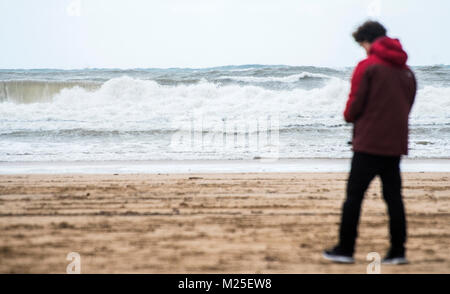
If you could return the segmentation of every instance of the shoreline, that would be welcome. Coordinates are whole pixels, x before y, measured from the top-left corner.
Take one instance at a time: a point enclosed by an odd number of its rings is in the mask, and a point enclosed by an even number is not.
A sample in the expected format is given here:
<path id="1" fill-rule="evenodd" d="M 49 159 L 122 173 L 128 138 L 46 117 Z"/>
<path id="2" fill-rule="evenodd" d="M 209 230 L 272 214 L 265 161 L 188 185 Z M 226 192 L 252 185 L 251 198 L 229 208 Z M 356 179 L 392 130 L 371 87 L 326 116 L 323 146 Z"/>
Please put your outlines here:
<path id="1" fill-rule="evenodd" d="M 172 174 L 195 173 L 284 173 L 315 172 L 320 173 L 349 172 L 351 159 L 345 158 L 306 158 L 304 159 L 281 159 L 277 160 L 271 159 L 239 160 L 150 160 L 134 161 L 130 160 L 122 161 L 46 161 L 0 162 L 0 175 L 37 174 Z M 446 158 L 439 159 L 439 158 L 428 159 L 420 158 L 403 158 L 401 162 L 401 168 L 402 172 L 450 172 L 450 159 Z"/>

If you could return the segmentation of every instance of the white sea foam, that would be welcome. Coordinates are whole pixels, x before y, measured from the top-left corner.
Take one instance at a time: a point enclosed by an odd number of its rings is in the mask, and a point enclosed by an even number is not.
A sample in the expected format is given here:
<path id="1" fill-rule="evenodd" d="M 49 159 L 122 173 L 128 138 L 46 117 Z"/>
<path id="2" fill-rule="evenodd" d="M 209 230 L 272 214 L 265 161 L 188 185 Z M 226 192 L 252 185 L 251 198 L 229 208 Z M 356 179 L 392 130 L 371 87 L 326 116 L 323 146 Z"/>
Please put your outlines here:
<path id="1" fill-rule="evenodd" d="M 417 94 L 411 115 L 411 123 L 432 124 L 450 124 L 450 88 L 444 87 L 426 86 L 419 90 Z"/>
<path id="2" fill-rule="evenodd" d="M 21 122 L 34 121 L 62 121 L 73 120 L 87 122 L 115 121 L 120 124 L 133 121 L 145 121 L 157 117 L 165 117 L 169 119 L 183 118 L 195 111 L 201 112 L 206 116 L 219 118 L 245 118 L 254 114 L 259 115 L 276 111 L 283 115 L 290 115 L 315 119 L 338 117 L 337 122 L 342 119 L 340 115 L 348 95 L 349 82 L 335 78 L 329 80 L 324 87 L 307 90 L 299 88 L 288 90 L 273 90 L 251 85 L 247 86 L 231 85 L 220 86 L 203 80 L 197 84 L 190 85 L 164 86 L 150 80 L 140 80 L 125 76 L 107 81 L 98 90 L 89 90 L 79 87 L 66 88 L 54 95 L 47 101 L 36 103 L 21 104 L 13 101 L 7 101 L 0 104 L 0 115 L 4 120 Z M 450 123 L 450 88 L 443 88 L 431 86 L 426 86 L 418 91 L 412 114 L 412 122 L 423 123 Z"/>
<path id="3" fill-rule="evenodd" d="M 91 91 L 78 87 L 64 89 L 53 97 L 51 102 L 42 103 L 20 104 L 5 101 L 0 109 L 0 116 L 10 125 L 0 129 L 38 128 L 59 128 L 55 124 L 60 123 L 66 126 L 71 122 L 89 124 L 96 128 L 128 129 L 147 128 L 148 126 L 135 123 L 157 119 L 169 121 L 186 120 L 194 112 L 202 112 L 204 116 L 214 119 L 240 119 L 245 120 L 252 116 L 276 112 L 286 116 L 291 115 L 317 119 L 328 119 L 340 111 L 345 100 L 348 89 L 348 82 L 336 79 L 331 80 L 325 87 L 308 90 L 302 89 L 279 91 L 267 89 L 255 86 L 245 86 L 233 85 L 221 86 L 204 81 L 193 85 L 163 86 L 153 81 L 140 80 L 127 77 L 123 77 L 110 80 L 102 85 L 98 90 Z M 50 125 L 49 121 L 55 122 Z"/>
<path id="4" fill-rule="evenodd" d="M 254 84 L 246 85 L 230 84 L 222 85 L 209 82 L 204 78 L 194 84 L 162 85 L 154 81 L 125 76 L 111 79 L 95 88 L 89 88 L 71 85 L 44 99 L 38 95 L 36 99 L 27 99 L 27 104 L 6 95 L 0 105 L 0 161 L 37 160 L 110 160 L 223 159 L 234 159 L 247 158 L 252 155 L 237 152 L 183 153 L 169 152 L 167 148 L 170 141 L 171 132 L 190 129 L 193 116 L 201 114 L 204 120 L 204 129 L 213 131 L 219 121 L 228 120 L 238 125 L 276 113 L 280 119 L 281 137 L 280 156 L 286 158 L 309 157 L 346 157 L 350 155 L 350 149 L 347 143 L 351 136 L 351 129 L 343 120 L 342 115 L 349 89 L 349 81 L 333 77 L 326 79 L 322 87 L 310 89 L 299 88 L 279 90 L 262 87 L 257 84 L 265 79 L 287 82 L 297 80 L 311 73 L 305 72 L 280 78 L 272 77 L 249 77 Z M 450 88 L 427 85 L 419 90 L 411 117 L 412 130 L 411 143 L 411 157 L 450 157 Z"/>

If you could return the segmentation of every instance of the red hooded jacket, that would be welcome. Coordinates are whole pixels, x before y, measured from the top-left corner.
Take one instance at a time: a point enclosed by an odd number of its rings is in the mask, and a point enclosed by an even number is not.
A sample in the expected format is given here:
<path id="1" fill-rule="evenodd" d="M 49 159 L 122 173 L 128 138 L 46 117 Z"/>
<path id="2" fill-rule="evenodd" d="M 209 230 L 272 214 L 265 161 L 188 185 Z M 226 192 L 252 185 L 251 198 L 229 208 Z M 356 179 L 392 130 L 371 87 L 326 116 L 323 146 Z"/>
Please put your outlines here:
<path id="1" fill-rule="evenodd" d="M 406 64 L 408 57 L 398 39 L 392 39 L 388 37 L 380 37 L 372 43 L 368 58 L 360 62 L 355 69 L 352 77 L 350 94 L 344 113 L 345 121 L 354 123 L 352 146 L 354 151 L 363 152 L 376 155 L 397 156 L 408 154 L 408 118 L 416 95 L 416 80 L 414 74 Z"/>

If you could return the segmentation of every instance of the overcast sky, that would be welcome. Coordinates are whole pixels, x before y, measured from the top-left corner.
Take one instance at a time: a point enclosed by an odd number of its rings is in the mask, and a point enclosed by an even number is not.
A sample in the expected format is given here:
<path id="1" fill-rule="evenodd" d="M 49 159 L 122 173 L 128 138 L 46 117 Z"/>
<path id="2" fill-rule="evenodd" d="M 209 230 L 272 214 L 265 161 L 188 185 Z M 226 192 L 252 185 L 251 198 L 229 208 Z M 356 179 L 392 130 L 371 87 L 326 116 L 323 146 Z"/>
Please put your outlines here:
<path id="1" fill-rule="evenodd" d="M 390 36 L 399 37 L 410 56 L 409 65 L 450 64 L 450 40 L 448 30 L 450 26 L 450 1 L 446 0 L 374 0 L 167 0 L 0 0 L 0 68 L 88 68 L 208 67 L 224 65 L 263 64 L 308 65 L 339 67 L 353 65 L 364 56 L 362 50 L 352 40 L 351 33 L 358 25 L 371 16 L 386 24 Z"/>

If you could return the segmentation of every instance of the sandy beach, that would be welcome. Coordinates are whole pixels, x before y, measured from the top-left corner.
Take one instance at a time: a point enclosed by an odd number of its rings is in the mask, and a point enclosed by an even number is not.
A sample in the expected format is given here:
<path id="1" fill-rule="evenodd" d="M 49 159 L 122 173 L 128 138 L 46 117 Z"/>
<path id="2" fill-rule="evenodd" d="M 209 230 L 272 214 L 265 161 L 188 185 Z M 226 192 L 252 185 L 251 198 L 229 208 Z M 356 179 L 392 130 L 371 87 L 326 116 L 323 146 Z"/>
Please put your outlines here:
<path id="1" fill-rule="evenodd" d="M 199 174 L 75 175 L 0 175 L 0 273 L 65 273 L 68 262 L 65 258 L 69 252 L 78 252 L 81 256 L 81 273 L 366 273 L 367 264 L 366 255 L 374 251 L 383 256 L 388 247 L 388 231 L 386 209 L 380 193 L 380 183 L 377 178 L 369 188 L 364 202 L 355 265 L 336 265 L 321 259 L 321 250 L 335 243 L 346 181 L 347 173 L 270 173 L 214 174 Z M 409 228 L 408 254 L 411 264 L 403 266 L 381 266 L 381 273 L 450 273 L 450 173 L 403 173 L 403 190 Z"/>

